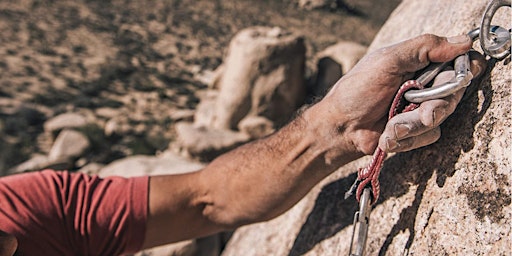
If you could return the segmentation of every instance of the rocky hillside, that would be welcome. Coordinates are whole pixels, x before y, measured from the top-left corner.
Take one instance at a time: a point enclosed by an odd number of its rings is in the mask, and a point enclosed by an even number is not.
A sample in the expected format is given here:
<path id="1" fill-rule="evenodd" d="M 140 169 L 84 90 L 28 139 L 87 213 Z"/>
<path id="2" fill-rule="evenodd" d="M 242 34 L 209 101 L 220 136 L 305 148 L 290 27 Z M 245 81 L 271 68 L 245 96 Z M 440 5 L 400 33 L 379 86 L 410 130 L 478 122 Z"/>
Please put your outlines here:
<path id="1" fill-rule="evenodd" d="M 95 1 L 6 0 L 0 2 L 0 116 L 0 169 L 3 173 L 26 160 L 49 154 L 62 125 L 66 126 L 79 124 L 77 129 L 88 137 L 88 141 L 81 152 L 62 160 L 43 160 L 32 166 L 77 169 L 89 163 L 107 164 L 117 159 L 136 154 L 152 155 L 167 148 L 175 138 L 174 124 L 178 121 L 191 119 L 201 93 L 211 81 L 212 73 L 222 62 L 229 42 L 237 31 L 255 25 L 281 27 L 304 36 L 307 49 L 307 67 L 306 78 L 316 71 L 315 54 L 340 40 L 352 41 L 368 46 L 380 27 L 399 1 L 306 1 L 278 0 L 256 1 L 201 0 L 195 1 L 168 0 L 158 1 Z M 59 116 L 71 113 L 75 116 Z"/>

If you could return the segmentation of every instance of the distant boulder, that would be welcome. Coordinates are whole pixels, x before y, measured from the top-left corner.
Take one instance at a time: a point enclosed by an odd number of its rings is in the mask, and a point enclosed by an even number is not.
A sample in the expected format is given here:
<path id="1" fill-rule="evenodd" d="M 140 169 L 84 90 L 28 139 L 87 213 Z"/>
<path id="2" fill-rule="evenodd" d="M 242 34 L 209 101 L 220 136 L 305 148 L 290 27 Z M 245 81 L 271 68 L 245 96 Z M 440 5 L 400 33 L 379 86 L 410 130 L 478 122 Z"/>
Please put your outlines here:
<path id="1" fill-rule="evenodd" d="M 317 54 L 316 59 L 318 59 L 317 66 L 317 74 L 309 89 L 310 94 L 321 97 L 325 95 L 332 86 L 345 74 L 349 72 L 366 53 L 367 47 L 357 43 L 348 41 L 341 41 L 329 47 Z"/>
<path id="2" fill-rule="evenodd" d="M 72 130 L 64 130 L 60 132 L 53 145 L 48 155 L 49 161 L 53 161 L 59 159 L 75 159 L 83 155 L 90 146 L 90 142 L 86 136 L 80 132 Z"/>
<path id="3" fill-rule="evenodd" d="M 260 138 L 271 133 L 278 127 L 290 120 L 296 110 L 304 103 L 306 92 L 304 72 L 305 66 L 305 54 L 306 50 L 303 38 L 278 27 L 250 27 L 239 32 L 231 41 L 227 55 L 222 66 L 214 72 L 209 89 L 201 95 L 201 99 L 194 117 L 194 122 L 181 122 L 176 125 L 177 140 L 170 147 L 177 148 L 189 156 L 206 161 L 211 160 L 223 153 L 252 139 Z"/>
<path id="4" fill-rule="evenodd" d="M 248 115 L 265 117 L 279 125 L 288 120 L 291 115 L 304 101 L 305 93 L 304 74 L 306 49 L 303 38 L 277 27 L 272 28 L 266 27 L 252 27 L 240 31 L 231 41 L 227 55 L 224 61 L 224 67 L 219 79 L 219 93 L 216 103 L 211 127 L 218 129 L 235 129 L 240 121 Z"/>
<path id="5" fill-rule="evenodd" d="M 77 113 L 64 113 L 49 119 L 44 124 L 44 128 L 45 132 L 54 132 L 59 131 L 63 129 L 70 128 L 77 128 L 82 127 L 88 124 L 89 123 L 87 119 L 84 115 Z"/>
<path id="6" fill-rule="evenodd" d="M 175 125 L 175 129 L 178 136 L 176 143 L 178 149 L 188 156 L 206 162 L 210 161 L 222 154 L 250 140 L 250 136 L 244 133 L 225 129 L 217 129 L 202 127 L 197 127 L 192 124 L 193 123 L 181 122 Z"/>
<path id="7" fill-rule="evenodd" d="M 300 8 L 306 9 L 309 10 L 322 8 L 329 7 L 332 5 L 335 5 L 335 1 L 333 0 L 298 0 L 298 4 Z"/>

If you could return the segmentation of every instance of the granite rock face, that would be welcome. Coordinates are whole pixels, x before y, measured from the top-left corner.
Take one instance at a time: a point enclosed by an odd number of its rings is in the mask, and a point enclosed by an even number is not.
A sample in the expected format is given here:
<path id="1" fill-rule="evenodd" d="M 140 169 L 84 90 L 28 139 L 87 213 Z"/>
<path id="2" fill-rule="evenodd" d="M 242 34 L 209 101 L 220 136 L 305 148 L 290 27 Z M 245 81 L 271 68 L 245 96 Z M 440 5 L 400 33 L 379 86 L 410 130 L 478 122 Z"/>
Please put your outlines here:
<path id="1" fill-rule="evenodd" d="M 472 89 L 453 115 L 442 125 L 443 137 L 435 144 L 410 152 L 393 155 L 386 160 L 381 176 L 381 197 L 372 211 L 366 253 L 372 255 L 509 255 L 511 250 L 511 155 L 510 147 L 512 135 L 511 126 L 510 76 L 511 72 L 510 58 L 500 61 L 490 60 L 488 69 L 480 80 L 473 82 Z M 348 255 L 353 215 L 357 207 L 354 198 L 343 201 L 343 195 L 355 178 L 354 170 L 367 164 L 368 158 L 364 158 L 343 167 L 316 187 L 290 211 L 271 221 L 242 228 L 236 232 L 222 255 Z M 486 0 L 465 1 L 461 0 L 447 1 L 436 0 L 432 1 L 410 0 L 402 2 L 382 28 L 371 45 L 369 51 L 426 33 L 448 36 L 462 34 L 479 25 L 481 16 L 487 4 Z M 493 24 L 510 26 L 510 16 L 501 9 L 493 20 Z M 479 43 L 475 43 L 474 49 L 480 52 Z"/>

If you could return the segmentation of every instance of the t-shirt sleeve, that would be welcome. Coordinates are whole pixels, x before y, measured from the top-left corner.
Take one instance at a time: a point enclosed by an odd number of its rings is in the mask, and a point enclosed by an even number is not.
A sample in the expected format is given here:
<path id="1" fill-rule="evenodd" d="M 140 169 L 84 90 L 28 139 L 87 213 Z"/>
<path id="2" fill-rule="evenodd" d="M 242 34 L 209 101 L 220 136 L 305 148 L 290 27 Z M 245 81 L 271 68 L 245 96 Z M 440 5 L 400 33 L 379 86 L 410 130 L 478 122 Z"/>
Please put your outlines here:
<path id="1" fill-rule="evenodd" d="M 118 255 L 135 252 L 141 249 L 144 239 L 147 215 L 148 195 L 148 176 L 131 178 L 113 177 L 101 178 L 80 173 L 61 172 L 46 170 L 45 171 L 8 176 L 0 179 L 0 229 L 16 236 L 19 244 L 18 255 Z"/>

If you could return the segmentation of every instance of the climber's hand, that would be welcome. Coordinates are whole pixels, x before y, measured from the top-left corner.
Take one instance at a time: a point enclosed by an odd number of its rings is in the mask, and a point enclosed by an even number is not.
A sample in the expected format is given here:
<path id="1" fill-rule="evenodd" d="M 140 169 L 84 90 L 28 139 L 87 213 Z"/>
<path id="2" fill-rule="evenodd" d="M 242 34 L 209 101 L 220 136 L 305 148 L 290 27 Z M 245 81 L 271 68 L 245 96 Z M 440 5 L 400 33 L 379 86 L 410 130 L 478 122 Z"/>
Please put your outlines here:
<path id="1" fill-rule="evenodd" d="M 441 130 L 439 126 L 449 115 L 453 113 L 464 94 L 466 88 L 463 88 L 451 95 L 440 99 L 427 101 L 421 104 L 420 107 L 413 111 L 400 114 L 389 120 L 379 141 L 379 147 L 384 150 L 390 152 L 401 152 L 410 150 L 431 144 L 438 140 L 441 134 Z M 470 56 L 472 60 L 471 71 L 475 77 L 479 76 L 485 68 L 485 60 L 483 56 L 476 52 L 471 52 Z M 441 72 L 435 79 L 433 86 L 437 86 L 447 82 L 454 77 L 454 70 Z"/>
<path id="2" fill-rule="evenodd" d="M 337 130 L 341 131 L 341 136 L 353 144 L 356 150 L 364 154 L 372 154 L 378 143 L 381 148 L 387 151 L 406 151 L 432 143 L 440 137 L 439 125 L 448 115 L 452 113 L 461 98 L 463 91 L 442 99 L 423 102 L 418 109 L 409 113 L 400 114 L 393 118 L 386 127 L 388 112 L 391 102 L 399 87 L 404 82 L 413 78 L 416 72 L 424 68 L 432 62 L 446 62 L 470 50 L 472 43 L 470 37 L 464 36 L 448 38 L 431 35 L 423 35 L 376 51 L 366 56 L 346 75 L 339 80 L 320 104 L 320 108 L 329 113 L 324 118 L 329 118 L 337 123 Z M 473 52 L 471 68 L 473 74 L 478 75 L 485 66 L 485 61 Z"/>

